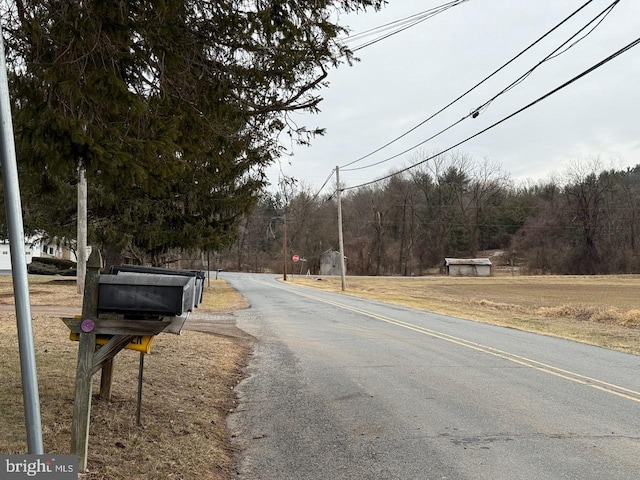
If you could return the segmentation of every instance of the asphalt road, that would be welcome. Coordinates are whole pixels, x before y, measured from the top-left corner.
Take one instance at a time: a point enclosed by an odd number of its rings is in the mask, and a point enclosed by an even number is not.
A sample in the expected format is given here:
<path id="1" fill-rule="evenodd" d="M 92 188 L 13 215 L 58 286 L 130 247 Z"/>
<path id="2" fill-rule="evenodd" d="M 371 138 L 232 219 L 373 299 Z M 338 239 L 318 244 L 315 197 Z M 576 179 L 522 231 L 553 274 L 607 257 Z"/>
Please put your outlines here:
<path id="1" fill-rule="evenodd" d="M 317 291 L 275 281 L 275 276 L 225 273 L 223 277 L 251 302 L 252 308 L 239 314 L 236 325 L 257 338 L 256 351 L 247 370 L 248 378 L 238 386 L 239 405 L 228 424 L 241 450 L 239 478 L 250 480 L 321 479 L 411 479 L 432 480 L 527 479 L 626 480 L 640 478 L 640 357 L 544 336 Z"/>

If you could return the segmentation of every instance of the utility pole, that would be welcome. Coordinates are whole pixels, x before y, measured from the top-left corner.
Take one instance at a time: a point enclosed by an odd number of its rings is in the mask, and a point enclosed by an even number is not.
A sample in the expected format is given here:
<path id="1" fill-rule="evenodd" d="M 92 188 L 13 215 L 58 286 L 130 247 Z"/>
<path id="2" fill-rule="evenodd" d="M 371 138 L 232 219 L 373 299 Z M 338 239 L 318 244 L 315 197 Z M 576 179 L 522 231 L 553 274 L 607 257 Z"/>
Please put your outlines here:
<path id="1" fill-rule="evenodd" d="M 25 248 L 25 241 L 15 148 L 4 46 L 3 42 L 0 43 L 0 157 L 8 233 L 9 237 L 19 350 L 28 453 L 36 455 L 43 455 L 42 431 L 31 314 Z"/>
<path id="2" fill-rule="evenodd" d="M 341 190 L 339 176 L 339 168 L 340 167 L 336 166 L 336 190 L 337 194 L 338 214 L 338 234 L 339 242 L 340 260 L 341 282 L 341 287 L 342 291 L 346 291 L 346 276 L 344 256 L 344 245 L 343 236 L 342 217 L 341 194 Z"/>
<path id="3" fill-rule="evenodd" d="M 86 273 L 87 249 L 87 186 L 86 171 L 84 166 L 80 165 L 78 169 L 79 179 L 77 189 L 77 293 L 83 293 Z"/>
<path id="4" fill-rule="evenodd" d="M 283 280 L 287 282 L 287 230 L 286 213 L 283 217 Z"/>

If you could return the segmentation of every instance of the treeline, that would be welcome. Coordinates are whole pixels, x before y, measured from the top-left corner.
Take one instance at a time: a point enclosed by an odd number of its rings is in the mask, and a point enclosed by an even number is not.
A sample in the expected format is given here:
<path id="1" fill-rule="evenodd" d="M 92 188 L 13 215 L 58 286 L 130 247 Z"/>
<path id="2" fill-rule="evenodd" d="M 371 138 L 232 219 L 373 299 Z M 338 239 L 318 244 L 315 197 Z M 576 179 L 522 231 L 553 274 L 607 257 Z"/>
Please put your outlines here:
<path id="1" fill-rule="evenodd" d="M 445 257 L 474 257 L 484 250 L 501 250 L 503 264 L 515 266 L 528 273 L 585 274 L 640 273 L 640 227 L 636 224 L 640 215 L 640 165 L 626 169 L 604 169 L 597 161 L 577 162 L 567 168 L 562 177 L 517 184 L 494 161 L 476 161 L 464 153 L 438 157 L 431 162 L 370 186 L 342 191 L 344 245 L 350 275 L 422 275 L 441 265 Z M 288 272 L 318 273 L 320 257 L 325 250 L 338 250 L 337 202 L 335 194 L 316 195 L 312 189 L 298 188 L 290 184 L 262 198 L 252 214 L 242 220 L 237 241 L 216 260 L 225 268 L 244 271 L 282 271 L 286 260 Z M 308 261 L 295 264 L 289 261 L 294 253 Z"/>

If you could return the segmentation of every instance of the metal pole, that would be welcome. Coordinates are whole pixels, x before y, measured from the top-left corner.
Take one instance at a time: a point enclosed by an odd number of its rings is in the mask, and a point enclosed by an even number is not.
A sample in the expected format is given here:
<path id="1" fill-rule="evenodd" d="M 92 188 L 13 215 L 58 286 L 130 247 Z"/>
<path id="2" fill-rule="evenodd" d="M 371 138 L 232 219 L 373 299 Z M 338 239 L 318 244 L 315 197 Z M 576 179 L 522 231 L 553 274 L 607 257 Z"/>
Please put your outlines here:
<path id="1" fill-rule="evenodd" d="M 144 360 L 145 355 L 142 351 L 140 354 L 139 371 L 137 403 L 137 409 L 136 418 L 137 426 L 140 427 L 141 425 L 141 412 L 142 394 L 143 380 Z"/>
<path id="2" fill-rule="evenodd" d="M 0 41 L 0 118 L 1 126 L 0 157 L 8 231 L 9 236 L 19 347 L 28 449 L 28 453 L 38 455 L 44 453 L 43 448 L 40 409 L 29 295 L 29 290 L 25 252 L 25 242 L 15 149 L 4 47 L 3 42 Z M 3 36 L 0 27 L 0 40 Z"/>
<path id="3" fill-rule="evenodd" d="M 346 291 L 346 272 L 344 258 L 345 258 L 344 253 L 343 228 L 342 221 L 341 190 L 339 178 L 339 168 L 340 167 L 336 166 L 336 186 L 338 209 L 338 234 L 339 240 L 340 260 L 341 282 L 341 287 L 342 291 Z"/>

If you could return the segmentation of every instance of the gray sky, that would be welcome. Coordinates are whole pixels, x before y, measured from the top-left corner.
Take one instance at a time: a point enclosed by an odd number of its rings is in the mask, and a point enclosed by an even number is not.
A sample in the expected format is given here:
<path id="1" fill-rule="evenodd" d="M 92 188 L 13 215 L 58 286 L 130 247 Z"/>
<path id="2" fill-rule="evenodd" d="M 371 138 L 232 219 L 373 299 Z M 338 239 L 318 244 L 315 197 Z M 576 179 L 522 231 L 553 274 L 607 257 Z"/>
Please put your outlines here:
<path id="1" fill-rule="evenodd" d="M 493 72 L 581 6 L 586 0 L 471 0 L 356 53 L 361 60 L 352 67 L 345 65 L 329 73 L 330 86 L 322 92 L 321 114 L 315 115 L 295 115 L 295 121 L 310 127 L 326 127 L 326 136 L 314 139 L 311 147 L 293 147 L 291 156 L 266 171 L 271 182 L 276 185 L 280 170 L 310 187 L 320 187 L 336 165 L 342 166 L 367 154 L 411 129 Z M 493 129 L 457 148 L 477 160 L 489 159 L 498 163 L 516 180 L 548 178 L 552 173 L 563 173 L 569 163 L 599 157 L 604 166 L 626 167 L 640 164 L 640 45 L 550 97 Z M 411 152 L 377 166 L 350 172 L 341 169 L 341 182 L 349 187 L 373 180 L 451 146 L 509 115 L 597 63 L 640 36 L 640 0 L 621 0 L 597 29 L 567 52 L 543 64 L 522 83 L 497 99 L 478 118 L 468 118 L 447 132 Z M 586 9 L 508 67 L 438 116 L 394 144 L 353 166 L 365 166 L 385 159 L 417 144 L 470 113 L 536 64 L 610 4 L 613 0 L 594 0 Z M 354 34 L 419 13 L 442 4 L 445 0 L 392 0 L 382 11 L 340 16 L 340 23 L 349 27 Z"/>

